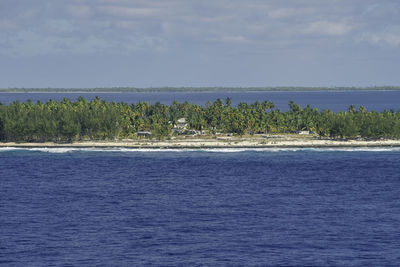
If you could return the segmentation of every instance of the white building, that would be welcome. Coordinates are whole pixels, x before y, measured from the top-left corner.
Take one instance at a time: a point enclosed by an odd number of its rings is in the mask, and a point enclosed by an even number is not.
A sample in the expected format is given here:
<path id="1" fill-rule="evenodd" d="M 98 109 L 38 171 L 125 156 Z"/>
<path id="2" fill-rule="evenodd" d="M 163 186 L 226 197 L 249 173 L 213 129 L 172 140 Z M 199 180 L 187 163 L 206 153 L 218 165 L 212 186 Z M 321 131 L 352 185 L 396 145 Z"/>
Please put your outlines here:
<path id="1" fill-rule="evenodd" d="M 185 118 L 181 118 L 177 120 L 177 123 L 176 127 L 180 129 L 186 129 L 187 125 L 186 119 Z"/>

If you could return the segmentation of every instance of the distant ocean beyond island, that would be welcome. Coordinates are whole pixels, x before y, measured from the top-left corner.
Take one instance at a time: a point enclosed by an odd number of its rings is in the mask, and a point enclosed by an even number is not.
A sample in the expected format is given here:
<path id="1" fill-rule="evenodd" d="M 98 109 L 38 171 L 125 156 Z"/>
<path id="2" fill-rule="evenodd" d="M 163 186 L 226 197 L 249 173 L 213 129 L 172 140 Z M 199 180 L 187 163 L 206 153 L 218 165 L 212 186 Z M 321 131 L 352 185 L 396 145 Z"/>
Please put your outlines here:
<path id="1" fill-rule="evenodd" d="M 342 91 L 367 90 L 371 91 L 378 90 L 400 90 L 400 86 L 382 86 L 360 87 L 317 87 L 295 86 L 279 86 L 275 87 L 148 87 L 144 88 L 136 87 L 105 87 L 83 88 L 50 88 L 52 87 L 44 88 L 17 88 L 19 87 L 0 88 L 0 92 L 239 92 L 262 91 L 293 91 L 291 92 L 300 91 Z"/>

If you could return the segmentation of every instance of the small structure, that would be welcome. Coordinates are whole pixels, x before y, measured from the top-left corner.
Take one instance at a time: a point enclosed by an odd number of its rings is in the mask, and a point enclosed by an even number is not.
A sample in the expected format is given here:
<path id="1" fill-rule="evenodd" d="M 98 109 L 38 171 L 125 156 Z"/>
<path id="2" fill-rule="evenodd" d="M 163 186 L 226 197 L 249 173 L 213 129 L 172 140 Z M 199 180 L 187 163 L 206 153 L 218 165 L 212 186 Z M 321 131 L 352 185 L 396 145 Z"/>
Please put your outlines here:
<path id="1" fill-rule="evenodd" d="M 177 120 L 177 123 L 176 127 L 180 129 L 186 129 L 187 125 L 186 119 L 185 118 L 181 118 Z"/>
<path id="2" fill-rule="evenodd" d="M 179 135 L 185 134 L 187 127 L 187 123 L 185 118 L 182 118 L 178 119 L 176 123 L 172 129 L 172 131 L 178 134 L 181 134 Z"/>
<path id="3" fill-rule="evenodd" d="M 148 137 L 152 134 L 151 133 L 150 131 L 139 131 L 138 133 L 137 131 L 137 136 L 140 137 Z"/>
<path id="4" fill-rule="evenodd" d="M 301 131 L 297 131 L 297 134 L 302 135 L 307 135 L 311 134 L 311 132 L 307 130 L 303 130 Z"/>

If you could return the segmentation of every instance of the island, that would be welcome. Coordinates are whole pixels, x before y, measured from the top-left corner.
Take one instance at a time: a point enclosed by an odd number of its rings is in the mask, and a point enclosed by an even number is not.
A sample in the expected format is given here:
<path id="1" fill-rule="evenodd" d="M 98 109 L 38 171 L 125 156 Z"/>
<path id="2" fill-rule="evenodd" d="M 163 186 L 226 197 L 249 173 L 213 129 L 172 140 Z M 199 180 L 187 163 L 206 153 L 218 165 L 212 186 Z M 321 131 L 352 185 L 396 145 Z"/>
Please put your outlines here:
<path id="1" fill-rule="evenodd" d="M 8 105 L 0 105 L 0 147 L 118 147 L 141 148 L 230 148 L 301 147 L 365 147 L 400 146 L 400 112 L 392 110 L 380 112 L 366 110 L 363 106 L 357 107 L 350 105 L 347 111 L 334 112 L 327 110 L 319 110 L 310 106 L 301 107 L 290 100 L 288 104 L 291 110 L 283 112 L 277 109 L 273 103 L 266 100 L 253 103 L 243 103 L 233 106 L 229 98 L 224 100 L 218 99 L 212 103 L 208 102 L 204 106 L 195 104 L 174 102 L 170 105 L 142 102 L 131 104 L 120 102 L 107 102 L 97 97 L 90 101 L 81 97 L 75 102 L 65 98 L 61 101 L 49 101 L 45 103 L 28 101 L 22 103 L 16 101 Z"/>

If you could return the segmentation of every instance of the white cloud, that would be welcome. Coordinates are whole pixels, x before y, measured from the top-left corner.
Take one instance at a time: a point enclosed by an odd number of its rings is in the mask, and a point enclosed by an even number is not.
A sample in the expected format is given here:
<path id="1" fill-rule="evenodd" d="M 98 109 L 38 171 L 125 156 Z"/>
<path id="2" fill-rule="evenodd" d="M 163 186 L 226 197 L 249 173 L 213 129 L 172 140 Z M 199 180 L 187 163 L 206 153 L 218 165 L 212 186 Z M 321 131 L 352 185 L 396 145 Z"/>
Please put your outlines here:
<path id="1" fill-rule="evenodd" d="M 0 34 L 0 54 L 18 56 L 33 56 L 46 55 L 69 54 L 83 54 L 102 53 L 126 55 L 141 50 L 165 51 L 167 45 L 163 39 L 149 36 L 128 36 L 123 39 L 116 40 L 108 38 L 103 38 L 92 35 L 82 37 L 72 36 L 55 36 L 43 35 L 35 32 L 24 31 L 13 34 Z"/>
<path id="2" fill-rule="evenodd" d="M 242 44 L 251 42 L 246 38 L 246 37 L 238 35 L 229 35 L 225 36 L 222 36 L 214 40 L 219 41 L 227 43 L 235 43 Z"/>
<path id="3" fill-rule="evenodd" d="M 320 21 L 319 21 L 318 21 L 308 24 L 307 27 L 304 29 L 304 33 L 317 35 L 338 36 L 345 35 L 349 33 L 353 28 L 353 27 L 343 22 Z"/>
<path id="4" fill-rule="evenodd" d="M 6 13 L 0 9 L 0 15 L 11 13 L 7 17 L 3 16 L 0 20 L 0 34 L 13 31 L 17 34 L 7 39 L 17 39 L 18 33 L 23 33 L 21 38 L 29 44 L 29 38 L 34 45 L 36 37 L 25 34 L 30 31 L 38 35 L 42 41 L 48 41 L 51 47 L 61 47 L 57 43 L 64 43 L 64 50 L 50 48 L 40 49 L 43 54 L 49 49 L 49 53 L 67 51 L 82 52 L 91 47 L 96 51 L 106 51 L 113 53 L 116 46 L 122 51 L 132 51 L 131 47 L 137 49 L 162 50 L 169 46 L 180 47 L 193 47 L 201 44 L 210 47 L 224 43 L 229 51 L 229 45 L 248 45 L 249 50 L 254 49 L 253 45 L 263 49 L 267 46 L 270 48 L 283 49 L 287 47 L 305 46 L 316 41 L 315 36 L 325 36 L 317 42 L 326 42 L 340 36 L 343 42 L 354 43 L 354 36 L 360 36 L 365 32 L 370 34 L 364 36 L 365 41 L 375 44 L 398 45 L 397 33 L 380 34 L 379 32 L 385 23 L 396 23 L 394 18 L 388 19 L 383 17 L 393 5 L 386 5 L 391 1 L 385 0 L 370 0 L 362 9 L 358 4 L 365 0 L 346 1 L 342 0 L 322 4 L 320 0 L 250 0 L 246 1 L 238 0 L 201 1 L 191 0 L 70 0 L 49 1 L 38 0 L 35 5 L 27 0 L 19 0 L 26 1 L 26 7 L 11 5 L 14 11 Z M 16 44 L 14 52 L 19 48 L 27 50 Z M 367 18 L 374 18 L 373 24 Z"/>
<path id="5" fill-rule="evenodd" d="M 268 16 L 269 17 L 273 19 L 279 19 L 290 18 L 295 16 L 299 16 L 310 15 L 314 13 L 316 9 L 312 8 L 276 8 L 278 9 L 273 9 L 267 12 Z"/>
<path id="6" fill-rule="evenodd" d="M 133 18 L 144 17 L 151 17 L 161 15 L 161 14 L 160 10 L 153 8 L 140 8 L 132 7 L 112 6 L 101 6 L 97 9 L 106 14 L 115 16 L 120 17 L 129 17 Z"/>
<path id="7" fill-rule="evenodd" d="M 47 24 L 50 31 L 59 33 L 62 32 L 72 32 L 76 30 L 76 29 L 73 22 L 69 20 L 61 19 L 52 19 L 47 21 Z"/>
<path id="8" fill-rule="evenodd" d="M 12 30 L 17 28 L 17 24 L 14 21 L 10 20 L 0 20 L 0 30 Z"/>
<path id="9" fill-rule="evenodd" d="M 19 12 L 18 14 L 18 18 L 28 20 L 26 19 L 31 19 L 37 16 L 39 12 L 38 11 L 37 9 L 32 8 L 30 9 L 25 9 Z"/>
<path id="10" fill-rule="evenodd" d="M 115 22 L 115 26 L 119 28 L 128 30 L 137 29 L 139 28 L 137 22 L 129 20 L 120 20 Z"/>
<path id="11" fill-rule="evenodd" d="M 373 33 L 369 34 L 366 34 L 360 39 L 365 40 L 374 45 L 377 45 L 395 47 L 400 46 L 400 34 L 392 33 Z"/>
<path id="12" fill-rule="evenodd" d="M 92 16 L 93 15 L 93 11 L 92 8 L 86 5 L 71 5 L 73 6 L 68 6 L 66 10 L 68 14 L 69 14 L 75 17 L 86 18 L 88 18 Z"/>

